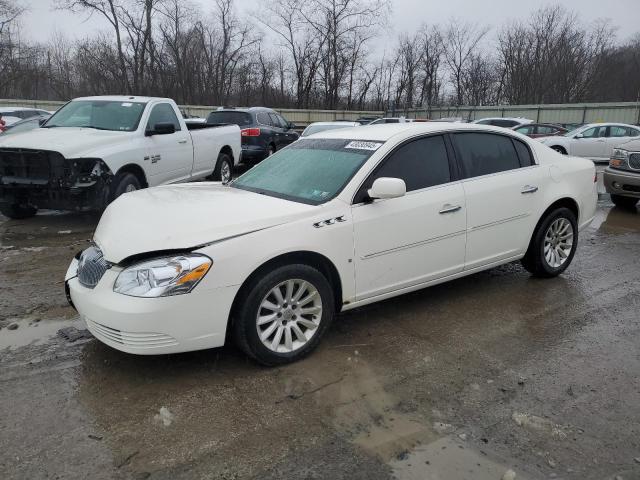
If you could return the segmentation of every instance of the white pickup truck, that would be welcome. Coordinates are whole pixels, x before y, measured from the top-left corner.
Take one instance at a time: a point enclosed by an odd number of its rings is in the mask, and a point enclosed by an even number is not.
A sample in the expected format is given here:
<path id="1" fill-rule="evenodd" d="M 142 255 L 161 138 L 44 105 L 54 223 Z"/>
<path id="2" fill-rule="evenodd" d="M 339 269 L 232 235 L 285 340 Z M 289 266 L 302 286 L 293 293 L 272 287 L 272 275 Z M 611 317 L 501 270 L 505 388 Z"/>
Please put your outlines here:
<path id="1" fill-rule="evenodd" d="M 0 139 L 0 212 L 11 218 L 28 218 L 43 208 L 66 210 L 101 210 L 121 194 L 148 187 L 208 178 L 226 183 L 230 180 L 233 168 L 241 159 L 241 137 L 238 125 L 216 125 L 185 123 L 175 102 L 171 99 L 130 96 L 98 96 L 74 99 L 62 107 L 40 128 Z"/>

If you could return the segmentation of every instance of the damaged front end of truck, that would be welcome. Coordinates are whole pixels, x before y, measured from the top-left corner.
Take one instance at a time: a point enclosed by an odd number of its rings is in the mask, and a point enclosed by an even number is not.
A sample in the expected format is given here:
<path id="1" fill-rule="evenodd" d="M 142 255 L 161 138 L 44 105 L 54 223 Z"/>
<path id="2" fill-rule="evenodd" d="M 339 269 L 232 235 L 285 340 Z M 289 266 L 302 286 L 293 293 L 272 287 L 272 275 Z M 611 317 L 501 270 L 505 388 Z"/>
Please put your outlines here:
<path id="1" fill-rule="evenodd" d="M 59 153 L 54 151 L 15 148 L 0 148 L 0 203 L 4 206 L 26 205 L 40 209 L 48 209 L 82 211 L 103 210 L 108 202 L 113 174 L 104 161 L 98 158 L 83 158 L 67 159 Z"/>

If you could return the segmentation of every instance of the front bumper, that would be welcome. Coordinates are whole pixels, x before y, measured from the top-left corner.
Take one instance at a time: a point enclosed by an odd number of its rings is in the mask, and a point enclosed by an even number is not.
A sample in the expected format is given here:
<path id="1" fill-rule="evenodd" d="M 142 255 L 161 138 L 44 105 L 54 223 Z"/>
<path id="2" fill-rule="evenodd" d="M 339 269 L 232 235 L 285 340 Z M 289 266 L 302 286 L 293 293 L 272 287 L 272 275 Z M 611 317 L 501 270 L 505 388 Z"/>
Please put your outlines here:
<path id="1" fill-rule="evenodd" d="M 631 197 L 640 198 L 640 172 L 634 173 L 634 172 L 615 169 L 608 167 L 604 170 L 603 178 L 604 186 L 608 194 L 622 195 Z"/>
<path id="2" fill-rule="evenodd" d="M 149 355 L 176 353 L 224 346 L 228 318 L 238 286 L 206 289 L 201 284 L 188 294 L 156 298 L 140 298 L 127 296 L 113 292 L 113 286 L 119 273 L 116 268 L 107 271 L 94 289 L 88 289 L 80 284 L 74 273 L 78 262 L 74 259 L 67 273 L 65 281 L 70 300 L 91 333 L 100 341 L 118 350 L 132 354 Z"/>

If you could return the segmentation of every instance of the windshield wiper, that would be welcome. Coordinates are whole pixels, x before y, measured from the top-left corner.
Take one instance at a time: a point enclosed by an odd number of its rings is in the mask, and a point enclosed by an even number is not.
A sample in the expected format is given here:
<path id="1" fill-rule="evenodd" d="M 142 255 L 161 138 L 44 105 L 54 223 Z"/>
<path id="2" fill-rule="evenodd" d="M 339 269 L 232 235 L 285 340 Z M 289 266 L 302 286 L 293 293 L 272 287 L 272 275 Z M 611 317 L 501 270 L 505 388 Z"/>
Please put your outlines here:
<path id="1" fill-rule="evenodd" d="M 110 131 L 111 129 L 96 126 L 88 125 L 82 125 L 77 128 L 89 128 L 99 130 L 105 130 Z"/>

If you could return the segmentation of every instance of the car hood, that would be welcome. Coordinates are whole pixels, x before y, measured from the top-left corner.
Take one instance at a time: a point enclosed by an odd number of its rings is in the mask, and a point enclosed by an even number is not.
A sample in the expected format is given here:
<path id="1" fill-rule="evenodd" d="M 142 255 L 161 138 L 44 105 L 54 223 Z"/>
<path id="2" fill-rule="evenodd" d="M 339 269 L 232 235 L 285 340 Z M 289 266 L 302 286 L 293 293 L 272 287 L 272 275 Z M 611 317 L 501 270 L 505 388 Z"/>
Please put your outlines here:
<path id="1" fill-rule="evenodd" d="M 303 204 L 220 185 L 219 183 L 193 183 L 180 185 L 156 187 L 122 195 L 105 210 L 94 234 L 94 241 L 102 251 L 106 260 L 117 264 L 130 256 L 165 250 L 186 250 L 287 223 L 310 215 L 320 207 Z"/>
<path id="2" fill-rule="evenodd" d="M 0 148 L 19 148 L 55 151 L 61 154 L 66 158 L 77 158 L 90 156 L 103 147 L 111 147 L 118 142 L 127 142 L 131 140 L 132 132 L 109 131 L 75 127 L 58 127 L 54 128 L 39 128 L 15 134 L 5 138 L 0 138 Z"/>

